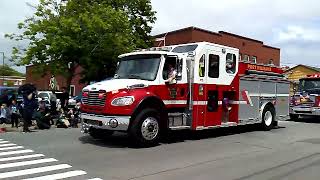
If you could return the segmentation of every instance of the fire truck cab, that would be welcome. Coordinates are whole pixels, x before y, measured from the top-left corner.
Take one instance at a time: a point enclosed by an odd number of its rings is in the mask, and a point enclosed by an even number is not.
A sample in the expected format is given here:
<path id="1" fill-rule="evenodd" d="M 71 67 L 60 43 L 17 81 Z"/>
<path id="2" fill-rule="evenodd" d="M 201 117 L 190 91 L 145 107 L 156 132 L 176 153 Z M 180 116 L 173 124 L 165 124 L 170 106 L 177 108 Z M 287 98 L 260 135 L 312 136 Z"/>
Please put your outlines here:
<path id="1" fill-rule="evenodd" d="M 283 78 L 282 71 L 279 67 L 255 64 L 246 62 L 239 62 L 239 49 L 205 42 L 196 43 L 177 45 L 168 47 L 156 48 L 120 55 L 118 69 L 113 79 L 93 84 L 84 88 L 81 108 L 82 132 L 88 133 L 95 138 L 100 138 L 111 135 L 115 131 L 127 132 L 137 143 L 144 145 L 151 145 L 158 142 L 160 134 L 164 134 L 169 130 L 178 130 L 182 129 L 199 130 L 259 123 L 264 129 L 269 130 L 276 124 L 278 119 L 289 116 L 289 82 Z"/>
<path id="2" fill-rule="evenodd" d="M 290 105 L 290 117 L 292 120 L 296 120 L 301 116 L 320 116 L 320 74 L 313 74 L 299 80 L 299 86 L 298 91 L 296 91 L 292 97 Z"/>

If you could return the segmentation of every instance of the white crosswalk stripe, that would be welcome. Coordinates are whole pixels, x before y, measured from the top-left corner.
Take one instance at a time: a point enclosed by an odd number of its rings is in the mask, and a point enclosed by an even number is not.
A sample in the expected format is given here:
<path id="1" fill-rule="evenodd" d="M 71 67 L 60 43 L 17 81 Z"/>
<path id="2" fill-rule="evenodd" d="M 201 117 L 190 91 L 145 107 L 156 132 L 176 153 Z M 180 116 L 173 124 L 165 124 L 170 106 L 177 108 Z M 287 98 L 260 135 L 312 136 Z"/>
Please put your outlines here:
<path id="1" fill-rule="evenodd" d="M 0 147 L 4 147 L 15 146 L 17 144 L 9 143 L 7 144 L 1 144 Z"/>
<path id="2" fill-rule="evenodd" d="M 0 156 L 11 155 L 16 154 L 20 154 L 33 152 L 33 150 L 28 149 L 26 150 L 22 150 L 14 151 L 4 152 L 0 152 Z"/>
<path id="3" fill-rule="evenodd" d="M 24 147 L 22 146 L 15 146 L 13 147 L 8 147 L 0 148 L 0 151 L 10 150 L 17 149 L 21 149 Z"/>
<path id="4" fill-rule="evenodd" d="M 34 154 L 32 155 L 17 156 L 15 157 L 1 158 L 0 157 L 0 162 L 5 162 L 15 160 L 25 159 L 38 157 L 42 157 L 45 155 L 41 154 Z"/>
<path id="5" fill-rule="evenodd" d="M 67 178 L 83 175 L 88 174 L 84 171 L 78 170 L 74 171 L 71 171 L 63 173 L 61 173 L 50 175 L 43 176 L 34 178 L 24 179 L 25 180 L 54 180 Z"/>
<path id="6" fill-rule="evenodd" d="M 33 150 L 29 149 L 24 149 L 24 147 L 13 143 L 0 139 L 0 179 L 11 179 L 13 178 L 29 180 L 53 180 L 64 179 L 73 177 L 77 179 L 82 177 L 82 179 L 87 176 L 87 172 L 82 170 L 78 170 L 72 169 L 72 165 L 59 163 L 58 159 L 50 158 L 46 158 L 44 154 L 35 154 Z M 101 180 L 103 179 L 97 178 L 93 178 L 89 180 Z"/>

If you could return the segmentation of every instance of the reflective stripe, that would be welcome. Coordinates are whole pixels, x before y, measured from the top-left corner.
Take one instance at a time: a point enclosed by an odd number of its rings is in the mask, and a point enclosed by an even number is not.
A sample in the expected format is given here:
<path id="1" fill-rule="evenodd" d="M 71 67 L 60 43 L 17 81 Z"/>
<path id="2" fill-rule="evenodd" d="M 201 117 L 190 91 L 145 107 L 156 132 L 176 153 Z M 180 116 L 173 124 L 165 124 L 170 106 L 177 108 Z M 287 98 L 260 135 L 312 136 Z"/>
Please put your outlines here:
<path id="1" fill-rule="evenodd" d="M 207 101 L 193 101 L 193 105 L 207 105 Z"/>
<path id="2" fill-rule="evenodd" d="M 247 104 L 249 104 L 245 101 L 230 101 L 230 104 L 240 105 Z"/>
<path id="3" fill-rule="evenodd" d="M 256 97 L 261 97 L 259 96 L 264 97 L 288 97 L 291 95 L 289 94 L 279 94 L 265 93 L 250 93 L 249 96 Z"/>
<path id="4" fill-rule="evenodd" d="M 167 105 L 183 105 L 187 104 L 187 100 L 163 100 L 164 104 Z"/>

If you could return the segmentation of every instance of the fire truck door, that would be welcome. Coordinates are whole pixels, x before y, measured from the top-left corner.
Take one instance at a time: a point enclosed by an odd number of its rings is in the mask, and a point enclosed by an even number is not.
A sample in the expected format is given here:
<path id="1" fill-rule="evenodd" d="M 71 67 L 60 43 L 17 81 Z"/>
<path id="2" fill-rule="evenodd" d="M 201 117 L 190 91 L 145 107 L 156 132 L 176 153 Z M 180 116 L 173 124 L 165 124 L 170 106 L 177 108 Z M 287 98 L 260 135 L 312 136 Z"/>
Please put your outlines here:
<path id="1" fill-rule="evenodd" d="M 167 56 L 166 59 L 163 70 L 162 76 L 163 76 L 162 80 L 164 84 L 166 84 L 164 89 L 158 89 L 163 96 L 162 98 L 166 100 L 165 101 L 167 108 L 175 110 L 183 112 L 187 106 L 186 101 L 187 103 L 188 86 L 187 84 L 186 69 L 184 66 L 185 62 L 181 59 L 175 56 Z M 172 81 L 168 81 L 168 78 L 169 80 L 172 73 L 173 72 L 175 73 L 175 77 Z"/>
<path id="2" fill-rule="evenodd" d="M 205 90 L 205 95 L 207 98 L 207 106 L 205 110 L 204 121 L 204 125 L 205 127 L 212 126 L 221 125 L 222 115 L 221 102 L 220 98 L 222 95 L 220 91 L 219 93 L 219 85 L 217 85 L 217 80 L 219 80 L 221 72 L 219 71 L 221 70 L 222 52 L 208 50 L 207 53 L 207 63 L 206 61 L 207 71 L 205 81 L 205 85 L 204 92 Z"/>

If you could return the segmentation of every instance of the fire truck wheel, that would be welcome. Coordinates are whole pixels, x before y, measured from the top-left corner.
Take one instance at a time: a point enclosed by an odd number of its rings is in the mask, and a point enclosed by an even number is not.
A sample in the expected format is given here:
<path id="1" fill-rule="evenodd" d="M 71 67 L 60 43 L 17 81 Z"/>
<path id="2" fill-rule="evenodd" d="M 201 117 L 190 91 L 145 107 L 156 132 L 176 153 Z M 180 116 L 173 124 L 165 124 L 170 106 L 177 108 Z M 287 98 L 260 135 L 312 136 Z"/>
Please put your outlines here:
<path id="1" fill-rule="evenodd" d="M 108 137 L 112 135 L 113 133 L 113 131 L 104 130 L 100 129 L 92 128 L 92 126 L 89 130 L 89 132 L 90 136 L 94 138 L 95 139 L 103 139 Z"/>
<path id="2" fill-rule="evenodd" d="M 268 130 L 267 131 L 272 129 L 275 123 L 275 111 L 273 107 L 269 105 L 270 106 L 266 106 L 263 111 L 262 118 L 262 126 L 264 130 Z"/>
<path id="3" fill-rule="evenodd" d="M 160 135 L 160 126 L 159 122 L 160 118 L 160 114 L 157 110 L 148 108 L 143 110 L 139 113 L 138 114 L 132 124 L 129 131 L 130 137 L 133 138 L 137 145 L 142 146 L 152 146 L 158 144 Z"/>

